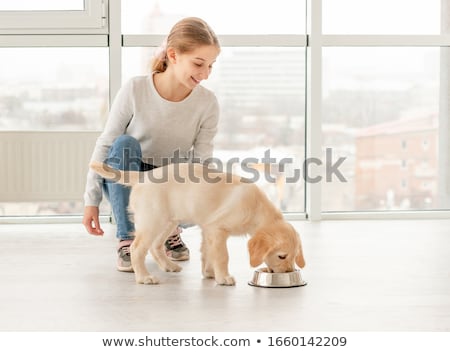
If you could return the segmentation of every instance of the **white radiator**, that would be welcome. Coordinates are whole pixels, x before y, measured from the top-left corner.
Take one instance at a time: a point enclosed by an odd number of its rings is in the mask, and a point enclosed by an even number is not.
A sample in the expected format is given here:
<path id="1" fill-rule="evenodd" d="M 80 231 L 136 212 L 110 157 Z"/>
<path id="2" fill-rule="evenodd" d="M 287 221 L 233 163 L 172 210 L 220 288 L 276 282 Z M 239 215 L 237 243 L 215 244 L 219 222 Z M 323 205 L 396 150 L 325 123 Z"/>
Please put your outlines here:
<path id="1" fill-rule="evenodd" d="M 71 200 L 82 200 L 89 160 L 99 132 L 0 132 L 0 202 L 19 202 Z"/>

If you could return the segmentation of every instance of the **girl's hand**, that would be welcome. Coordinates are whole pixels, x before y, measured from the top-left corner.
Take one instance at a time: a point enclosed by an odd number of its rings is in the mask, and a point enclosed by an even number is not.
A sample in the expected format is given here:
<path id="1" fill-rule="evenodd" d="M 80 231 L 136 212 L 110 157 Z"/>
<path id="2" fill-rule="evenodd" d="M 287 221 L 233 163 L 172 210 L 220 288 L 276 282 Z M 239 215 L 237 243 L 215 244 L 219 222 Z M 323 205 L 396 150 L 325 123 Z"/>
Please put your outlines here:
<path id="1" fill-rule="evenodd" d="M 98 236 L 102 236 L 104 232 L 101 228 L 99 218 L 99 208 L 95 206 L 86 206 L 84 210 L 83 224 L 85 227 L 88 233 L 94 235 Z"/>

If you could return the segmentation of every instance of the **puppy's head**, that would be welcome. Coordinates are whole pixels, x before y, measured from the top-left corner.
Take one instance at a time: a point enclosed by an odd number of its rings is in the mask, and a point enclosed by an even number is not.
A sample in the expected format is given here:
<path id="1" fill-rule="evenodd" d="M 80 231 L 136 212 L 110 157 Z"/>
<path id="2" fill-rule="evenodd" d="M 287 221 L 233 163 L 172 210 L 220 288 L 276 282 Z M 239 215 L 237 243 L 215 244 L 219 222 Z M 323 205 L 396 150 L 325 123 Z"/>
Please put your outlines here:
<path id="1" fill-rule="evenodd" d="M 274 272 L 290 272 L 295 270 L 295 263 L 302 269 L 305 265 L 300 237 L 290 224 L 283 221 L 279 221 L 271 226 L 256 233 L 248 242 L 248 246 L 250 257 L 250 265 L 254 267 L 261 265 L 264 262 L 267 266 L 269 271 Z"/>

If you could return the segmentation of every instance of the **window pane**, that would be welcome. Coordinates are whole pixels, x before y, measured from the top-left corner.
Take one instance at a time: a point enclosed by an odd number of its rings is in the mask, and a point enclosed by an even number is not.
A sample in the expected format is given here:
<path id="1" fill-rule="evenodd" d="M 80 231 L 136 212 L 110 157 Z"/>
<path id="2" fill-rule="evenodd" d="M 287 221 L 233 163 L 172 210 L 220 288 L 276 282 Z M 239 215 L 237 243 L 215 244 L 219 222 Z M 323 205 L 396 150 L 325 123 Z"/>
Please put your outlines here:
<path id="1" fill-rule="evenodd" d="M 108 48 L 0 48 L 0 69 L 2 80 L 0 87 L 0 130 L 97 130 L 102 128 L 108 111 Z"/>
<path id="2" fill-rule="evenodd" d="M 268 0 L 230 0 L 224 1 L 198 0 L 166 0 L 162 1 L 154 0 L 128 0 L 122 2 L 122 15 L 123 33 L 132 34 L 150 33 L 155 34 L 168 34 L 172 26 L 179 20 L 187 16 L 201 17 L 210 25 L 217 34 L 305 34 L 305 0 L 280 0 L 275 3 Z"/>
<path id="3" fill-rule="evenodd" d="M 258 172 L 254 178 L 265 191 L 274 203 L 286 212 L 304 212 L 304 181 L 298 174 L 304 159 L 304 141 L 305 79 L 304 48 L 264 48 L 223 48 L 210 77 L 205 85 L 217 94 L 221 110 L 221 116 L 218 135 L 215 140 L 215 157 L 220 158 L 224 164 L 234 158 L 239 158 L 232 170 L 248 177 L 254 176 L 241 170 L 242 162 L 247 162 L 249 157 L 258 159 L 251 163 Z M 124 77 L 124 81 L 132 75 L 148 73 L 147 64 L 153 50 L 138 48 L 124 48 L 124 71 L 128 76 Z M 127 70 L 130 67 L 140 67 L 140 72 Z M 275 159 L 271 162 L 266 161 L 269 156 Z"/>
<path id="4" fill-rule="evenodd" d="M 342 182 L 335 177 L 323 185 L 323 210 L 328 211 L 405 210 L 430 209 L 450 209 L 449 184 L 449 150 L 448 145 L 449 123 L 449 48 L 324 48 L 323 98 L 323 135 L 325 148 L 331 148 L 335 157 L 346 157 L 339 170 L 348 182 Z"/>
<path id="5" fill-rule="evenodd" d="M 441 31 L 441 4 L 446 4 L 448 8 L 448 0 L 338 0 L 323 0 L 323 32 L 327 34 L 439 34 Z"/>
<path id="6" fill-rule="evenodd" d="M 39 1 L 33 0 L 5 0 L 0 3 L 0 11 L 42 11 L 65 10 L 84 10 L 84 0 L 40 0 Z"/>

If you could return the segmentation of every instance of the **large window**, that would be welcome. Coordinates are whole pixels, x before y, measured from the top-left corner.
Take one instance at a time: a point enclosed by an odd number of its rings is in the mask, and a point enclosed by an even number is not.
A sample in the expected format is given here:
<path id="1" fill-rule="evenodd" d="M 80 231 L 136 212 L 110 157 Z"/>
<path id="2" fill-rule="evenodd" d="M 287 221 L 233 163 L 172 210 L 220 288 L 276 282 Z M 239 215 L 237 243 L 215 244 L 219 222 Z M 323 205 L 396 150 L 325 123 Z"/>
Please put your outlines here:
<path id="1" fill-rule="evenodd" d="M 16 34 L 17 33 L 52 33 L 56 34 L 67 33 L 106 33 L 106 20 L 105 3 L 101 0 L 72 0 L 66 1 L 46 0 L 42 1 L 20 0 L 9 1 L 5 0 L 0 3 L 0 33 Z"/>
<path id="2" fill-rule="evenodd" d="M 331 148 L 335 153 L 345 158 L 340 170 L 345 175 L 345 180 L 337 178 L 322 184 L 321 210 L 325 212 L 344 212 L 437 210 L 450 209 L 449 182 L 450 178 L 448 138 L 449 134 L 449 66 L 448 35 L 450 31 L 450 5 L 448 0 L 416 1 L 322 0 L 322 25 L 324 46 L 322 50 L 321 125 L 322 149 Z"/>
<path id="3" fill-rule="evenodd" d="M 322 0 L 323 6 L 323 33 L 328 34 L 378 34 L 390 35 L 397 34 L 439 34 L 441 31 L 441 4 L 445 4 L 446 0 L 331 0 Z"/>
<path id="4" fill-rule="evenodd" d="M 102 128 L 108 112 L 108 52 L 106 48 L 0 48 L 0 66 L 2 70 L 2 83 L 0 87 L 0 109 L 1 113 L 0 130 L 66 130 L 98 130 Z"/>
<path id="5" fill-rule="evenodd" d="M 0 11 L 64 11 L 68 10 L 73 11 L 82 11 L 85 7 L 84 0 L 66 0 L 62 1 L 54 0 L 42 0 L 38 1 L 32 0 L 17 0 L 13 1 L 4 1 L 0 3 Z"/>
<path id="6" fill-rule="evenodd" d="M 304 212 L 304 183 L 302 177 L 296 175 L 294 170 L 301 170 L 305 152 L 305 115 L 305 69 L 305 48 L 249 47 L 230 48 L 225 46 L 214 66 L 212 73 L 204 85 L 214 91 L 219 100 L 221 115 L 218 133 L 215 139 L 215 156 L 225 164 L 238 159 L 232 169 L 236 173 L 243 171 L 239 169 L 240 162 L 250 158 L 258 159 L 260 165 L 255 165 L 260 171 L 257 181 L 275 203 L 285 212 Z M 124 80 L 135 74 L 149 74 L 148 64 L 153 48 L 125 48 L 124 53 Z M 265 174 L 269 167 L 265 168 L 263 164 L 270 157 L 275 159 L 270 166 L 270 174 Z"/>
<path id="7" fill-rule="evenodd" d="M 102 128 L 106 119 L 108 110 L 108 50 L 104 48 L 0 48 L 0 62 L 2 81 L 0 88 L 0 130 L 6 135 L 21 130 L 26 138 L 28 132 L 33 133 L 37 131 L 52 131 L 56 133 L 66 131 L 96 131 Z M 81 214 L 83 209 L 82 199 L 70 199 L 58 201 L 49 201 L 41 200 L 13 202 L 10 198 L 7 202 L 4 195 L 0 199 L 0 216 L 66 215 Z M 43 156 L 47 159 L 51 157 L 51 145 L 49 150 L 42 149 L 42 154 L 36 154 L 36 158 L 31 157 L 29 153 L 21 149 L 32 145 L 25 139 L 15 150 L 4 150 L 5 144 L 1 144 L 4 161 L 13 157 L 18 160 L 23 159 L 23 173 L 30 173 L 44 177 L 36 167 L 48 164 L 35 159 Z M 68 147 L 67 158 L 77 160 Z M 102 207 L 102 213 L 109 213 L 109 208 L 105 203 Z M 8 182 L 12 180 L 7 173 L 1 172 Z M 64 148 L 63 144 L 54 144 L 53 148 Z M 55 162 L 55 170 L 49 169 L 50 172 L 56 172 L 59 165 Z"/>
<path id="8" fill-rule="evenodd" d="M 0 142 L 14 139 L 16 135 L 25 140 L 44 136 L 41 132 L 67 137 L 78 152 L 68 152 L 85 167 L 86 162 L 79 155 L 103 128 L 111 101 L 122 84 L 132 76 L 149 74 L 151 57 L 172 26 L 183 17 L 192 16 L 204 18 L 218 34 L 222 49 L 209 79 L 203 84 L 215 92 L 221 106 L 219 131 L 215 140 L 215 155 L 225 163 L 233 160 L 256 159 L 252 166 L 261 171 L 258 183 L 277 206 L 294 217 L 316 219 L 346 216 L 413 213 L 428 216 L 448 213 L 450 206 L 449 98 L 450 94 L 450 0 L 281 0 L 275 3 L 268 0 L 233 0 L 225 1 L 195 0 L 122 0 L 24 1 L 14 0 L 0 3 Z M 51 199 L 26 201 L 27 194 L 23 191 L 18 202 L 0 189 L 0 215 L 41 215 L 80 214 L 83 208 L 82 199 L 61 199 L 56 188 Z M 2 164 L 17 158 L 9 145 L 0 143 Z M 66 175 L 68 182 L 84 187 L 85 177 L 82 173 Z M 39 149 L 44 143 L 27 146 L 45 162 L 50 154 Z M 25 189 L 18 180 L 8 179 L 19 191 Z M 235 161 L 232 171 L 245 174 Z M 64 152 L 64 141 L 53 148 Z"/>
<path id="9" fill-rule="evenodd" d="M 130 34 L 167 34 L 174 23 L 181 18 L 191 16 L 205 18 L 217 34 L 262 34 L 266 35 L 281 34 L 305 34 L 306 5 L 304 0 L 280 0 L 275 3 L 271 0 L 237 0 L 217 1 L 213 3 L 209 0 L 127 0 L 122 2 L 122 13 L 123 33 Z"/>
<path id="10" fill-rule="evenodd" d="M 107 23 L 105 3 L 100 0 L 50 1 L 2 1 L 0 5 L 0 145 L 2 167 L 0 193 L 0 216 L 68 215 L 81 214 L 83 207 L 81 186 L 84 181 L 90 145 L 98 130 L 102 129 L 109 107 L 109 81 Z M 108 206 L 102 206 L 102 213 L 109 213 Z"/>
<path id="11" fill-rule="evenodd" d="M 139 1 L 135 0 L 122 3 L 122 32 L 134 35 L 124 37 L 125 46 L 131 42 L 133 47 L 124 47 L 123 52 L 123 81 L 136 74 L 148 74 L 151 57 L 163 34 L 167 34 L 174 23 L 185 16 L 197 16 L 205 19 L 219 36 L 223 47 L 210 78 L 203 84 L 215 92 L 221 108 L 221 116 L 218 134 L 215 140 L 215 156 L 225 164 L 240 160 L 227 167 L 238 173 L 242 172 L 240 162 L 250 158 L 259 160 L 254 166 L 260 171 L 257 181 L 273 202 L 286 212 L 304 212 L 304 181 L 295 171 L 301 169 L 305 153 L 305 43 L 303 39 L 305 32 L 305 3 L 292 0 L 283 0 L 274 8 L 272 1 L 219 2 L 212 8 L 209 1 L 201 0 L 187 2 L 179 0 L 157 1 Z M 268 165 L 264 165 L 269 157 L 276 159 Z"/>
<path id="12" fill-rule="evenodd" d="M 346 155 L 342 170 L 348 181 L 344 183 L 337 179 L 330 183 L 324 183 L 323 210 L 328 211 L 405 210 L 418 209 L 443 209 L 450 205 L 440 200 L 439 178 L 444 174 L 440 172 L 439 157 L 440 152 L 447 154 L 445 150 L 439 151 L 440 109 L 440 90 L 442 73 L 440 63 L 441 48 L 385 48 L 381 47 L 351 48 L 324 48 L 323 111 L 322 135 L 324 147 L 332 148 L 340 155 Z M 443 95 L 444 102 L 449 99 Z"/>

